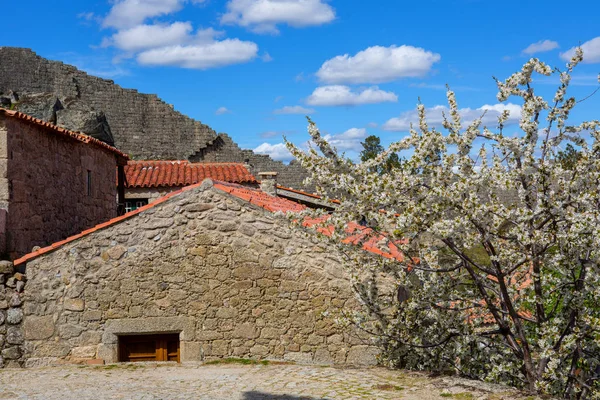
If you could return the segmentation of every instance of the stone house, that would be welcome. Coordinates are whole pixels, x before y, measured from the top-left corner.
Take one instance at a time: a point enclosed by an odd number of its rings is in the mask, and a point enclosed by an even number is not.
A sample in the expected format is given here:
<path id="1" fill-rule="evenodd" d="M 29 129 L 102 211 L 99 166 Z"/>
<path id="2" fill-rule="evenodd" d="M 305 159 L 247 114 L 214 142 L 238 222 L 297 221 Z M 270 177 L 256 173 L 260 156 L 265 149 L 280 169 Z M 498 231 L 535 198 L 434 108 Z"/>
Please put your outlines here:
<path id="1" fill-rule="evenodd" d="M 360 333 L 349 328 L 341 329 L 334 320 L 344 310 L 351 310 L 358 306 L 336 251 L 316 240 L 314 232 L 292 227 L 281 212 L 301 212 L 305 207 L 289 200 L 236 184 L 207 180 L 167 195 L 145 206 L 48 247 L 30 253 L 14 262 L 17 274 L 9 264 L 0 274 L 0 363 L 6 366 L 31 366 L 65 362 L 100 362 L 166 360 L 189 362 L 225 357 L 286 360 L 305 363 L 362 365 L 376 363 L 377 350 Z"/>
<path id="2" fill-rule="evenodd" d="M 148 204 L 169 193 L 179 190 L 183 187 L 199 183 L 206 179 L 212 179 L 249 186 L 256 187 L 258 182 L 245 165 L 240 163 L 192 163 L 186 160 L 170 161 L 149 160 L 141 161 L 130 160 L 125 167 L 125 212 L 129 212 Z"/>
<path id="3" fill-rule="evenodd" d="M 115 171 L 121 170 L 129 158 L 117 149 L 89 136 L 69 131 L 25 114 L 0 108 L 0 254 L 2 258 L 14 259 L 30 252 L 34 246 L 45 246 L 117 216 L 117 195 L 118 189 L 115 185 Z"/>

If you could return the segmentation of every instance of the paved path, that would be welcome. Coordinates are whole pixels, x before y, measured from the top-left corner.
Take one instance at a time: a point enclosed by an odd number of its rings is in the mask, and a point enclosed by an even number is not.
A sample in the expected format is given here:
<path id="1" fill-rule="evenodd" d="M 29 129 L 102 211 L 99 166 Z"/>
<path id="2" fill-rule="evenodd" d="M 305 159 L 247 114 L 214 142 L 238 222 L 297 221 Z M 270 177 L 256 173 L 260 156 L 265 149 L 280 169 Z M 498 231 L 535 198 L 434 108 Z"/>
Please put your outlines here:
<path id="1" fill-rule="evenodd" d="M 422 400 L 450 398 L 468 400 L 485 399 L 494 400 L 519 398 L 504 389 L 452 378 L 430 378 L 422 374 L 388 370 L 383 368 L 355 369 L 291 365 L 227 365 L 119 364 L 104 366 L 66 366 L 19 370 L 0 370 L 0 399 L 153 399 L 181 399 L 290 400 L 357 399 L 417 399 Z"/>

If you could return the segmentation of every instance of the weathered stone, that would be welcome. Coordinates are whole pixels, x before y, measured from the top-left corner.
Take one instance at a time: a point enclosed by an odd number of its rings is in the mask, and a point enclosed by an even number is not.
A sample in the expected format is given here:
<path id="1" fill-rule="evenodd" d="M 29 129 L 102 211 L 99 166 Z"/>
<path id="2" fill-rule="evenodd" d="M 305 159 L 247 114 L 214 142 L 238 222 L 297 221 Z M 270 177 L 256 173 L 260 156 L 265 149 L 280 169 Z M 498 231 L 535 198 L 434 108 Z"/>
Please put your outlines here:
<path id="1" fill-rule="evenodd" d="M 9 301 L 4 300 L 0 300 L 0 310 L 7 309 L 9 307 L 8 302 Z"/>
<path id="2" fill-rule="evenodd" d="M 66 324 L 64 325 L 60 325 L 58 328 L 58 332 L 60 337 L 64 339 L 68 339 L 78 337 L 83 332 L 84 328 L 78 325 L 70 324 Z"/>
<path id="3" fill-rule="evenodd" d="M 218 227 L 218 230 L 224 232 L 229 232 L 237 230 L 238 224 L 237 222 L 233 221 L 222 222 Z"/>
<path id="4" fill-rule="evenodd" d="M 55 327 L 53 317 L 50 315 L 46 316 L 39 317 L 35 316 L 28 316 L 25 320 L 24 324 L 25 338 L 28 340 L 40 340 L 47 339 L 53 336 Z"/>
<path id="5" fill-rule="evenodd" d="M 24 337 L 23 332 L 20 326 L 12 326 L 7 329 L 6 339 L 5 339 L 8 344 L 19 345 L 24 343 Z"/>
<path id="6" fill-rule="evenodd" d="M 76 358 L 81 358 L 86 359 L 93 358 L 96 356 L 97 350 L 97 346 L 83 346 L 81 347 L 76 347 L 71 350 L 71 357 Z"/>
<path id="7" fill-rule="evenodd" d="M 278 339 L 282 335 L 285 333 L 285 329 L 284 329 L 266 327 L 261 330 L 260 338 L 270 339 Z"/>
<path id="8" fill-rule="evenodd" d="M 154 219 L 150 222 L 146 223 L 142 225 L 142 229 L 149 230 L 153 230 L 162 228 L 166 228 L 172 226 L 174 222 L 174 218 L 163 218 L 161 219 Z"/>
<path id="9" fill-rule="evenodd" d="M 313 359 L 312 355 L 311 353 L 293 352 L 289 352 L 284 355 L 284 360 L 294 362 L 301 364 L 308 364 L 312 363 Z"/>
<path id="10" fill-rule="evenodd" d="M 314 362 L 320 364 L 333 364 L 334 362 L 333 358 L 332 358 L 330 353 L 327 349 L 321 348 L 320 348 L 315 351 L 314 358 Z"/>
<path id="11" fill-rule="evenodd" d="M 26 281 L 26 276 L 24 274 L 17 272 L 12 276 L 18 281 Z"/>
<path id="12" fill-rule="evenodd" d="M 107 253 L 110 258 L 115 260 L 119 260 L 127 251 L 125 247 L 118 245 L 107 250 Z"/>
<path id="13" fill-rule="evenodd" d="M 269 352 L 269 351 L 268 347 L 261 345 L 255 345 L 250 349 L 250 353 L 253 355 L 260 356 L 266 356 Z"/>
<path id="14" fill-rule="evenodd" d="M 102 314 L 103 314 L 101 310 L 90 310 L 85 312 L 84 312 L 82 317 L 84 321 L 100 321 L 102 318 Z"/>
<path id="15" fill-rule="evenodd" d="M 17 346 L 12 346 L 14 347 L 9 347 L 2 350 L 1 355 L 3 359 L 8 360 L 16 360 L 20 358 L 22 353 L 20 348 Z"/>
<path id="16" fill-rule="evenodd" d="M 11 297 L 9 305 L 12 307 L 20 307 L 22 304 L 21 296 L 17 293 L 16 293 Z"/>
<path id="17" fill-rule="evenodd" d="M 9 277 L 6 282 L 6 286 L 10 288 L 15 288 L 16 286 L 17 280 L 13 277 Z"/>
<path id="18" fill-rule="evenodd" d="M 8 274 L 12 275 L 14 272 L 14 267 L 12 262 L 10 261 L 0 261 L 0 275 L 3 274 Z"/>
<path id="19" fill-rule="evenodd" d="M 248 323 L 244 323 L 236 326 L 233 332 L 233 337 L 237 338 L 250 339 L 255 339 L 259 337 L 261 332 L 256 328 L 254 324 Z"/>
<path id="20" fill-rule="evenodd" d="M 19 293 L 23 292 L 25 286 L 25 282 L 23 281 L 17 281 L 16 284 L 15 290 Z"/>
<path id="21" fill-rule="evenodd" d="M 7 315 L 6 319 L 7 323 L 15 325 L 20 323 L 22 321 L 23 317 L 23 312 L 21 308 L 12 308 L 7 311 Z M 2 317 L 0 317 L 1 321 Z M 2 323 L 0 320 L 0 324 Z M 0 315 L 2 314 L 1 312 Z"/>
<path id="22" fill-rule="evenodd" d="M 70 130 L 83 132 L 114 147 L 114 139 L 105 114 L 101 111 L 97 111 L 93 110 L 83 102 L 79 101 L 65 103 L 66 108 L 56 112 L 56 124 Z"/>
<path id="23" fill-rule="evenodd" d="M 190 212 L 202 212 L 210 210 L 214 208 L 214 205 L 209 203 L 193 203 L 184 207 L 184 210 Z"/>
<path id="24" fill-rule="evenodd" d="M 85 301 L 82 299 L 74 298 L 72 299 L 66 299 L 65 298 L 63 307 L 64 306 L 65 310 L 81 312 L 85 309 Z"/>
<path id="25" fill-rule="evenodd" d="M 51 93 L 32 93 L 34 94 L 21 95 L 19 101 L 15 106 L 15 110 L 19 111 L 31 116 L 50 122 L 55 123 L 56 121 L 56 112 L 64 108 L 62 104 L 55 94 Z"/>
<path id="26" fill-rule="evenodd" d="M 351 348 L 348 353 L 346 361 L 348 365 L 364 366 L 368 366 L 377 365 L 378 363 L 377 356 L 381 353 L 378 349 L 374 347 L 365 345 L 359 345 Z"/>

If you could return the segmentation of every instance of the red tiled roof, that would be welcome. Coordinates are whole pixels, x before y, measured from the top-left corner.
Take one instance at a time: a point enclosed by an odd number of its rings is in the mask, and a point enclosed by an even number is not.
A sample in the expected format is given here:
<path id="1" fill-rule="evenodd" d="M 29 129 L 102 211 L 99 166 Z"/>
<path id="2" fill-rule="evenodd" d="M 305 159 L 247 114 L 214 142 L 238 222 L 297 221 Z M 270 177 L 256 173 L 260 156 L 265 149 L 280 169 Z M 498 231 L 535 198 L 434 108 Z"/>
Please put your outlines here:
<path id="1" fill-rule="evenodd" d="M 290 200 L 279 197 L 275 197 L 259 190 L 254 190 L 240 185 L 222 182 L 214 182 L 214 187 L 227 193 L 261 207 L 269 211 L 274 212 L 280 211 L 285 212 L 299 212 L 305 210 L 306 207 Z"/>
<path id="2" fill-rule="evenodd" d="M 315 194 L 313 194 L 299 190 L 282 186 L 281 185 L 277 185 L 277 189 L 281 189 L 282 190 L 287 191 L 305 196 L 310 197 L 317 199 L 322 199 L 322 197 Z M 334 199 L 330 201 L 339 205 L 340 201 Z"/>
<path id="3" fill-rule="evenodd" d="M 126 188 L 172 187 L 186 186 L 199 183 L 208 178 L 215 180 L 237 183 L 257 183 L 256 179 L 243 164 L 235 163 L 191 163 L 185 159 L 181 161 L 129 161 L 125 169 Z"/>
<path id="4" fill-rule="evenodd" d="M 105 143 L 97 139 L 79 132 L 74 132 L 57 126 L 53 124 L 17 111 L 0 108 L 0 114 L 27 122 L 39 126 L 46 128 L 50 132 L 85 143 L 88 143 L 113 153 L 122 158 L 123 162 L 129 159 L 129 156 L 116 148 Z"/>

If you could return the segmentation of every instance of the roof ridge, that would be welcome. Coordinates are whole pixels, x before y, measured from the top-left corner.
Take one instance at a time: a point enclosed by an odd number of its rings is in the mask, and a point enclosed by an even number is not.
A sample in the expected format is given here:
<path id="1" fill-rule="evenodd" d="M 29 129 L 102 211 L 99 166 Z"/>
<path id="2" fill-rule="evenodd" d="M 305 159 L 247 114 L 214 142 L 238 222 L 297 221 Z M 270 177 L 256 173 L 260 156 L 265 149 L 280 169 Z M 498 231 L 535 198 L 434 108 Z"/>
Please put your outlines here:
<path id="1" fill-rule="evenodd" d="M 58 126 L 54 124 L 15 110 L 10 110 L 0 107 L 0 114 L 4 114 L 8 116 L 32 123 L 36 125 L 44 127 L 64 136 L 69 137 L 83 143 L 90 143 L 105 150 L 112 152 L 129 161 L 129 156 L 118 149 L 117 148 L 84 133 L 70 130 Z"/>

